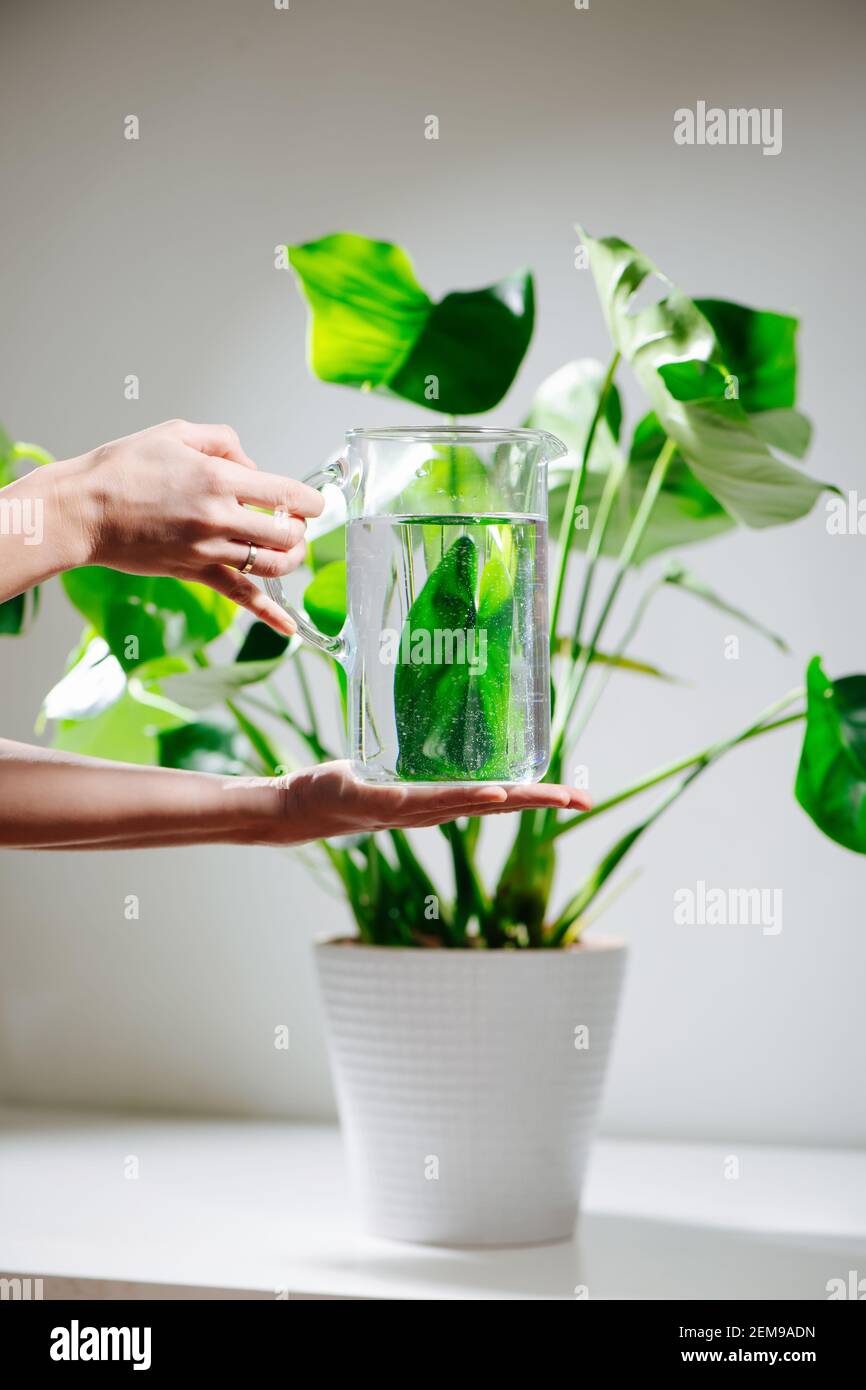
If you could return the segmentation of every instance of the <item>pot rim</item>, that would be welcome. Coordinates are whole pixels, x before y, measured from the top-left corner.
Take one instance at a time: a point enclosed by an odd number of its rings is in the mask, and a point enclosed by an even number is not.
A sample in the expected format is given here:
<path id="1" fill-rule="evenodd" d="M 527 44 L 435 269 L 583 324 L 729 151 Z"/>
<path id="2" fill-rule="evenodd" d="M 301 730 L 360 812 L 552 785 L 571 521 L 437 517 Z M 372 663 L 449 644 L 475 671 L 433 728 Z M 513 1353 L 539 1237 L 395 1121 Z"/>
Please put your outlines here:
<path id="1" fill-rule="evenodd" d="M 628 944 L 623 938 L 603 937 L 575 943 L 562 947 L 504 949 L 500 948 L 482 949 L 470 947 L 447 947 L 383 946 L 365 942 L 356 937 L 344 934 L 322 933 L 314 938 L 313 944 L 315 951 L 323 951 L 350 946 L 367 953 L 388 954 L 409 954 L 413 956 L 429 956 L 435 959 L 460 957 L 483 958 L 546 958 L 559 955 L 565 957 L 588 951 L 627 951 Z"/>

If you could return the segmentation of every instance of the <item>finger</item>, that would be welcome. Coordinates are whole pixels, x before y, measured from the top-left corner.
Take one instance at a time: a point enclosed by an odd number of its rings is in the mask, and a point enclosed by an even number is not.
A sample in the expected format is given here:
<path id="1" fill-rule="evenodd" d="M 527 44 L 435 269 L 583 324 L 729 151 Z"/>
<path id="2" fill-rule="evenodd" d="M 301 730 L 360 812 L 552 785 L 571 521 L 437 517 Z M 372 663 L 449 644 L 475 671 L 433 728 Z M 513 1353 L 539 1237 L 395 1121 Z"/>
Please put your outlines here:
<path id="1" fill-rule="evenodd" d="M 506 788 L 506 805 L 503 809 L 575 809 L 588 810 L 592 803 L 587 793 L 576 788 L 558 784 L 517 784 Z"/>
<path id="2" fill-rule="evenodd" d="M 406 816 L 427 814 L 431 815 L 440 814 L 444 816 L 456 814 L 469 814 L 475 807 L 504 804 L 506 798 L 504 789 L 498 785 L 484 783 L 474 787 L 459 784 L 435 786 L 409 786 L 398 789 L 403 793 L 398 808 Z"/>
<path id="3" fill-rule="evenodd" d="M 227 525 L 225 534 L 231 539 L 254 544 L 263 548 L 288 551 L 304 541 L 307 523 L 301 517 L 289 515 L 285 512 L 274 514 L 252 510 L 248 507 L 237 506 Z"/>
<path id="4" fill-rule="evenodd" d="M 303 540 L 286 551 L 265 548 L 240 540 L 213 540 L 198 547 L 198 554 L 210 564 L 218 564 L 260 578 L 275 578 L 292 573 L 302 565 L 306 557 L 306 545 Z M 251 558 L 253 562 L 250 569 L 245 569 Z"/>
<path id="5" fill-rule="evenodd" d="M 454 806 L 448 810 L 426 810 L 422 815 L 406 816 L 400 823 L 401 830 L 423 830 L 428 826 L 444 826 L 453 820 L 462 820 L 469 816 L 495 816 L 498 812 L 505 813 L 505 807 L 496 802 L 477 802 L 467 806 Z"/>
<path id="6" fill-rule="evenodd" d="M 216 565 L 201 571 L 198 577 L 199 581 L 206 584 L 282 634 L 292 636 L 296 630 L 296 624 L 282 608 L 272 600 L 247 576 L 235 570 Z"/>
<path id="7" fill-rule="evenodd" d="M 324 499 L 321 493 L 299 481 L 273 474 L 237 470 L 233 481 L 235 494 L 240 502 L 268 508 L 304 517 L 315 517 L 320 515 L 324 507 Z"/>
<path id="8" fill-rule="evenodd" d="M 179 425 L 181 437 L 185 443 L 205 454 L 230 460 L 248 470 L 256 470 L 256 465 L 243 448 L 236 430 L 228 425 L 201 424 L 179 421 Z"/>

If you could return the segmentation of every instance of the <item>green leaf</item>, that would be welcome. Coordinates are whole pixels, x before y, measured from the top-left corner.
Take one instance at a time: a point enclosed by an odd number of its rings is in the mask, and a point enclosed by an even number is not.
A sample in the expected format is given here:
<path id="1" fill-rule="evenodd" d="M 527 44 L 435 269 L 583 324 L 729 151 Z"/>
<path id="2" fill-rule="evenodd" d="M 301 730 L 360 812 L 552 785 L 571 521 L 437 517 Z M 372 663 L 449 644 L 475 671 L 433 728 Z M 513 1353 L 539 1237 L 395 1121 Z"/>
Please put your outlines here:
<path id="1" fill-rule="evenodd" d="M 570 900 L 550 929 L 549 945 L 556 946 L 563 944 L 566 938 L 574 941 L 579 934 L 580 919 L 590 906 L 604 885 L 639 838 L 653 821 L 653 814 L 644 821 L 629 830 L 616 842 L 586 879 L 579 890 Z"/>
<path id="2" fill-rule="evenodd" d="M 38 611 L 39 595 L 38 587 L 0 603 L 0 635 L 22 635 L 30 626 Z"/>
<path id="3" fill-rule="evenodd" d="M 450 664 L 434 661 L 436 632 L 457 631 L 471 632 L 476 622 L 475 593 L 477 577 L 477 550 L 469 536 L 462 536 L 447 550 L 410 607 L 401 637 L 394 682 L 395 714 L 399 747 L 397 775 L 408 780 L 451 780 L 470 775 L 485 763 L 493 750 L 490 732 L 478 717 L 471 718 L 468 699 L 469 667 L 466 661 Z"/>
<path id="4" fill-rule="evenodd" d="M 158 682 L 160 688 L 169 699 L 191 710 L 203 710 L 231 699 L 247 686 L 263 681 L 272 676 L 282 663 L 283 656 L 268 659 L 230 663 L 205 667 L 191 667 L 180 673 L 161 677 Z"/>
<path id="5" fill-rule="evenodd" d="M 320 379 L 367 389 L 382 390 L 443 413 L 464 414 L 485 411 L 498 404 L 512 383 L 531 338 L 534 315 L 532 276 L 521 271 L 483 290 L 450 293 L 435 305 L 416 280 L 410 259 L 400 247 L 345 232 L 289 248 L 289 257 L 311 311 L 309 346 L 310 368 Z"/>
<path id="6" fill-rule="evenodd" d="M 611 667 L 628 673 L 646 676 L 672 684 L 684 684 L 683 679 L 651 663 L 638 659 L 606 652 L 594 648 L 592 652 L 592 664 Z M 574 638 L 570 635 L 560 634 L 556 641 L 555 650 L 559 653 L 571 652 Z M 589 646 L 578 646 L 576 657 L 580 659 L 589 653 Z"/>
<path id="7" fill-rule="evenodd" d="M 727 387 L 725 374 L 716 364 L 691 359 L 662 365 L 657 369 L 671 395 L 678 401 L 695 401 L 712 398 L 719 400 L 725 400 Z"/>
<path id="8" fill-rule="evenodd" d="M 14 459 L 14 449 L 13 442 L 1 424 L 0 426 L 0 488 L 5 486 L 15 480 Z"/>
<path id="9" fill-rule="evenodd" d="M 796 337 L 798 325 L 797 318 L 769 311 L 757 310 L 737 303 L 716 299 L 696 299 L 695 307 L 711 325 L 718 348 L 717 360 L 727 373 L 736 376 L 740 402 L 748 413 L 791 407 L 795 404 L 797 379 Z"/>
<path id="10" fill-rule="evenodd" d="M 346 561 L 340 560 L 327 564 L 318 571 L 304 591 L 304 607 L 311 619 L 325 635 L 334 636 L 339 634 L 346 620 L 347 591 L 346 586 Z"/>
<path id="11" fill-rule="evenodd" d="M 214 773 L 226 776 L 238 775 L 249 771 L 249 748 L 247 742 L 237 730 L 211 722 L 193 722 L 160 733 L 158 740 L 159 750 L 159 761 L 162 766 Z"/>
<path id="12" fill-rule="evenodd" d="M 58 749 L 112 760 L 152 765 L 159 764 L 158 734 L 163 730 L 181 723 L 178 717 L 156 706 L 143 703 L 134 697 L 127 688 L 118 700 L 96 716 L 74 721 L 62 720 L 56 726 L 51 746 Z"/>
<path id="13" fill-rule="evenodd" d="M 518 834 L 501 873 L 495 894 L 491 916 L 507 939 L 515 940 L 515 932 L 509 928 L 525 928 L 528 935 L 528 945 L 540 944 L 540 934 L 554 879 L 556 862 L 553 840 L 537 840 L 522 834 Z"/>
<path id="14" fill-rule="evenodd" d="M 567 487 L 570 473 L 580 463 L 607 370 L 602 363 L 594 359 L 580 359 L 568 363 L 544 380 L 534 396 L 525 424 L 529 428 L 545 430 L 562 440 L 568 450 L 568 454 L 550 466 L 551 485 Z M 622 418 L 622 406 L 616 386 L 611 385 L 607 416 L 600 421 L 596 431 L 590 463 L 592 469 L 604 475 L 618 458 L 617 441 Z"/>
<path id="15" fill-rule="evenodd" d="M 784 639 L 742 610 L 726 601 L 716 592 L 681 565 L 675 562 L 669 567 L 664 577 L 664 582 L 679 588 L 700 599 L 715 609 L 728 615 L 764 636 L 781 651 L 788 652 L 789 648 Z"/>
<path id="16" fill-rule="evenodd" d="M 800 459 L 804 457 L 811 443 L 812 431 L 811 423 L 805 415 L 795 409 L 778 409 L 757 413 L 750 416 L 751 425 L 766 444 L 791 456 Z"/>
<path id="17" fill-rule="evenodd" d="M 94 718 L 119 700 L 126 691 L 127 685 L 125 674 L 117 659 L 111 654 L 104 639 L 94 635 L 88 628 L 79 647 L 72 655 L 64 675 L 45 697 L 40 716 L 42 720 L 80 721 Z"/>
<path id="18" fill-rule="evenodd" d="M 614 343 L 633 368 L 664 429 L 698 479 L 737 521 L 758 528 L 794 520 L 809 511 L 824 487 L 775 457 L 751 422 L 743 400 L 766 409 L 790 405 L 794 383 L 792 322 L 779 315 L 765 315 L 709 300 L 725 341 L 721 342 L 709 317 L 658 271 L 651 261 L 619 238 L 593 239 L 581 231 L 602 305 Z M 742 374 L 741 400 L 711 394 L 702 398 L 693 397 L 681 386 L 690 362 L 710 364 Z M 666 296 L 659 302 L 635 311 L 632 301 L 638 289 L 653 276 L 663 284 Z M 680 364 L 668 377 L 680 383 L 680 399 L 672 393 L 661 371 L 672 364 Z M 707 372 L 710 391 L 718 390 L 714 372 Z"/>
<path id="19" fill-rule="evenodd" d="M 658 370 L 670 395 L 677 401 L 695 403 L 730 400 L 735 403 L 738 396 L 730 394 L 736 391 L 724 369 L 713 363 L 688 360 L 662 365 Z M 763 410 L 750 414 L 748 418 L 753 430 L 764 443 L 794 457 L 802 458 L 808 450 L 812 431 L 808 418 L 794 409 L 785 407 Z M 736 412 L 736 403 L 729 410 Z"/>
<path id="20" fill-rule="evenodd" d="M 72 603 L 107 641 L 110 649 L 126 671 L 161 656 L 195 650 L 211 641 L 229 626 L 240 611 L 231 601 L 205 586 L 169 578 L 141 576 L 121 573 L 100 567 L 87 567 L 66 572 L 62 577 L 62 583 Z"/>
<path id="21" fill-rule="evenodd" d="M 513 633 L 514 591 L 507 557 L 494 552 L 485 563 L 480 580 L 477 613 L 477 643 L 484 643 L 484 664 L 470 674 L 469 698 L 475 697 L 480 703 L 480 719 L 491 742 L 492 751 L 480 770 L 480 778 L 493 780 L 509 776 L 508 758 L 509 736 L 515 736 L 512 726 L 511 653 Z M 519 749 L 511 748 L 511 757 L 519 756 Z"/>
<path id="22" fill-rule="evenodd" d="M 689 360 L 661 366 L 659 372 L 667 389 L 676 400 L 698 402 L 712 398 L 718 400 L 737 399 L 729 394 L 735 389 L 724 369 L 712 363 Z M 811 441 L 811 424 L 805 415 L 791 408 L 781 407 L 763 410 L 749 415 L 750 426 L 765 443 L 794 457 L 803 458 Z"/>
<path id="23" fill-rule="evenodd" d="M 866 675 L 854 675 L 831 682 L 822 669 L 820 658 L 815 656 L 807 670 L 807 711 L 806 728 L 795 787 L 797 801 L 823 833 L 840 845 L 859 853 L 866 853 Z"/>
<path id="24" fill-rule="evenodd" d="M 413 348 L 431 312 L 432 303 L 417 281 L 408 255 L 398 246 L 349 233 L 340 233 L 288 248 L 289 259 L 311 311 L 309 333 L 310 368 L 319 379 L 365 388 L 381 387 L 388 382 Z"/>
<path id="25" fill-rule="evenodd" d="M 550 468 L 550 524 L 558 530 L 572 470 L 579 465 L 605 373 L 603 365 L 591 359 L 567 364 L 543 383 L 532 403 L 527 425 L 548 430 L 564 440 L 570 452 Z M 671 464 L 636 557 L 638 564 L 660 551 L 706 540 L 732 528 L 736 523 L 698 479 L 678 453 Z M 645 489 L 652 466 L 666 438 L 655 414 L 650 413 L 637 425 L 631 447 L 628 468 L 618 494 L 601 552 L 612 557 L 619 554 Z M 579 513 L 574 543 L 585 550 L 609 469 L 620 467 L 620 453 L 608 420 L 602 420 L 597 429 L 582 495 L 583 513 Z M 617 405 L 614 418 L 622 418 Z"/>
<path id="26" fill-rule="evenodd" d="M 255 619 L 250 625 L 235 659 L 239 662 L 271 660 L 284 654 L 292 639 L 273 629 L 270 625 Z"/>
<path id="27" fill-rule="evenodd" d="M 332 529 L 323 532 L 307 542 L 307 562 L 314 574 L 329 564 L 339 561 L 346 561 L 346 527 L 344 522 L 341 522 Z"/>
<path id="28" fill-rule="evenodd" d="M 534 294 L 532 278 L 528 271 L 520 271 L 487 288 L 469 292 L 453 292 L 435 305 L 406 362 L 388 383 L 391 392 L 414 403 L 452 415 L 465 415 L 489 411 L 501 401 L 511 386 L 531 340 L 534 321 Z"/>

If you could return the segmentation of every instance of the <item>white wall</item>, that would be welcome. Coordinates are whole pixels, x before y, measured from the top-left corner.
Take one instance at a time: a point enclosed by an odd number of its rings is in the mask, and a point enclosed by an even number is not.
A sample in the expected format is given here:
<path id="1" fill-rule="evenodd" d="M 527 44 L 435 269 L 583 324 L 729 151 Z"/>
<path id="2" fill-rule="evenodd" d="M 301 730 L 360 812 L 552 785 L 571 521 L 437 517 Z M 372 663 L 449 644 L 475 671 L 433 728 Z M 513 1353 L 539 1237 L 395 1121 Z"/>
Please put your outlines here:
<path id="1" fill-rule="evenodd" d="M 288 13 L 241 0 L 91 0 L 86 7 L 46 1 L 4 11 L 0 47 L 0 130 L 5 168 L 1 419 L 17 437 L 33 437 L 63 456 L 171 415 L 232 421 L 259 465 L 301 476 L 354 424 L 412 420 L 410 408 L 310 381 L 304 365 L 304 312 L 288 276 L 273 269 L 273 246 L 345 228 L 405 243 L 430 291 L 483 284 L 526 262 L 537 272 L 540 307 L 536 343 L 499 421 L 518 421 L 539 379 L 574 355 L 605 354 L 605 334 L 588 275 L 573 269 L 574 221 L 634 240 L 688 289 L 802 313 L 802 402 L 818 423 L 812 471 L 848 487 L 862 486 L 862 183 L 857 132 L 865 14 L 859 4 L 780 0 L 641 4 L 596 0 L 582 13 L 565 0 L 441 0 L 293 1 Z M 866 1139 L 863 1087 L 864 863 L 818 835 L 791 798 L 799 734 L 788 730 L 718 766 L 638 848 L 639 881 L 613 906 L 604 928 L 633 942 L 631 974 L 605 1113 L 608 1131 L 849 1143 Z M 112 855 L 6 855 L 1 866 L 0 1094 L 12 1099 L 321 1115 L 333 1106 L 307 946 L 313 931 L 345 922 L 345 911 L 288 853 L 213 849 Z M 791 638 L 793 660 L 744 633 L 739 662 L 722 658 L 730 623 L 671 593 L 653 612 L 636 650 L 696 683 L 676 690 L 621 678 L 591 728 L 586 754 L 595 795 L 737 726 L 798 680 L 806 656 L 820 650 L 836 674 L 865 667 L 862 608 L 866 539 L 828 537 L 821 511 L 788 530 L 734 535 L 688 557 L 707 580 Z M 35 637 L 2 646 L 2 730 L 23 739 L 79 628 L 53 584 Z M 749 148 L 683 149 L 672 144 L 672 112 L 696 101 L 784 108 L 784 151 L 775 159 Z M 723 886 L 784 887 L 784 931 L 674 927 L 672 893 L 701 879 Z M 597 823 L 565 843 L 558 885 L 564 893 L 617 828 Z M 274 1025 L 292 1027 L 291 1053 L 273 1051 Z M 123 897 L 140 894 L 141 921 L 124 921 Z M 140 142 L 122 139 L 124 115 L 140 116 Z M 124 401 L 123 377 L 140 375 L 141 401 Z M 440 141 L 423 139 L 424 116 L 440 117 Z"/>

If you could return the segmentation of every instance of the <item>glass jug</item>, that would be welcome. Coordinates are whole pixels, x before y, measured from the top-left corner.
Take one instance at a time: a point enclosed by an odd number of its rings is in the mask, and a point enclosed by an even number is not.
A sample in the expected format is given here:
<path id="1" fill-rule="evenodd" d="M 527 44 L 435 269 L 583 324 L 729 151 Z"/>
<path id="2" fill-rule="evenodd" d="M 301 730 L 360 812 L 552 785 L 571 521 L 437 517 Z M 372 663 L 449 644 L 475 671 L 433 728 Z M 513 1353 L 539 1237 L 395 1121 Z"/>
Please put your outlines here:
<path id="1" fill-rule="evenodd" d="M 550 697 L 547 571 L 547 463 L 567 452 L 561 442 L 543 431 L 456 427 L 437 429 L 391 428 L 350 430 L 342 458 L 305 480 L 312 486 L 337 485 L 346 496 L 347 618 L 339 637 L 328 637 L 290 605 L 280 580 L 265 580 L 267 591 L 296 621 L 300 635 L 339 661 L 347 673 L 349 750 L 355 776 L 370 782 L 514 783 L 541 779 L 549 763 Z"/>

